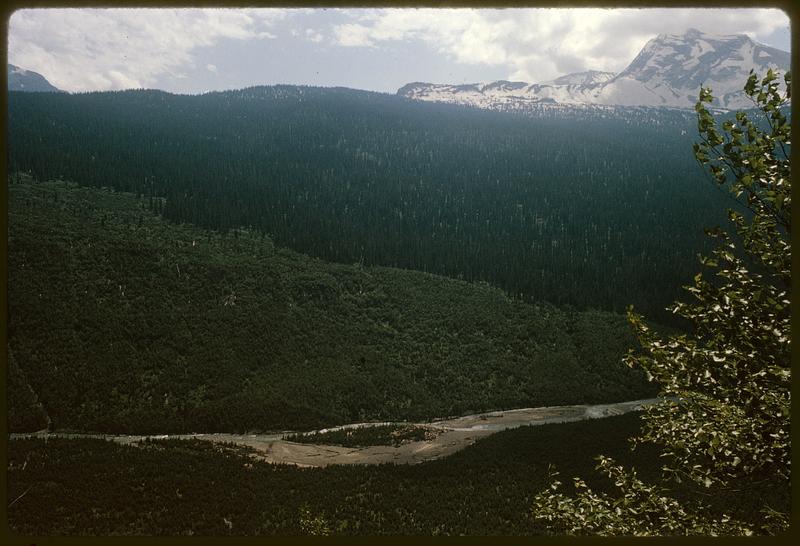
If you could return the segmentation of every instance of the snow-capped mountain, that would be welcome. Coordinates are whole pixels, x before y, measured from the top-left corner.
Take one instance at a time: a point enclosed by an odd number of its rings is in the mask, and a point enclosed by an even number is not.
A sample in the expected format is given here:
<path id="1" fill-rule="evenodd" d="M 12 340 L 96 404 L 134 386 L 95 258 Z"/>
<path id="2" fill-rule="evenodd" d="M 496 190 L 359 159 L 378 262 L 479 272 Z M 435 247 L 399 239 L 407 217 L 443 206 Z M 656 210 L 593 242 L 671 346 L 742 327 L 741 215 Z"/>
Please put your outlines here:
<path id="1" fill-rule="evenodd" d="M 8 64 L 8 91 L 15 91 L 42 92 L 62 92 L 50 83 L 47 79 L 39 73 L 23 69 L 12 64 Z"/>
<path id="2" fill-rule="evenodd" d="M 710 86 L 716 99 L 715 106 L 727 109 L 747 108 L 753 105 L 742 90 L 751 69 L 763 76 L 769 68 L 782 73 L 790 69 L 790 53 L 755 42 L 745 35 L 711 35 L 690 28 L 684 35 L 661 34 L 650 40 L 628 66 L 620 74 L 592 71 L 570 74 L 545 82 L 533 84 L 503 81 L 462 85 L 433 84 L 417 82 L 405 85 L 397 91 L 399 95 L 418 100 L 455 103 L 495 109 L 523 109 L 529 106 L 544 104 L 603 105 L 693 108 L 698 99 L 700 85 Z"/>

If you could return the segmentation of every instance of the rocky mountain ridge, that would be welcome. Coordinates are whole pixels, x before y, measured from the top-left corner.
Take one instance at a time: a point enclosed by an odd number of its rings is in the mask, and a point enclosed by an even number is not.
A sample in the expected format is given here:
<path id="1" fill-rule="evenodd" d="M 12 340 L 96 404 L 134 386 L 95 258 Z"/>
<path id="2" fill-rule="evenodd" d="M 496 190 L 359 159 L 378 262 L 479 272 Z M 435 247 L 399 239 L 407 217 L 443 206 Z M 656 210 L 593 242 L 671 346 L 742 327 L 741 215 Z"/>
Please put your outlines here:
<path id="1" fill-rule="evenodd" d="M 650 40 L 626 68 L 618 74 L 591 70 L 562 76 L 546 82 L 530 84 L 523 82 L 502 81 L 461 85 L 437 84 L 418 82 L 407 84 L 398 90 L 398 95 L 417 100 L 462 104 L 491 109 L 517 109 L 550 104 L 634 106 L 694 108 L 701 85 L 710 86 L 716 99 L 714 106 L 725 109 L 747 108 L 753 105 L 742 89 L 751 69 L 762 75 L 770 68 L 782 73 L 790 69 L 790 53 L 755 42 L 746 35 L 714 35 L 691 29 L 681 35 L 661 34 Z"/>

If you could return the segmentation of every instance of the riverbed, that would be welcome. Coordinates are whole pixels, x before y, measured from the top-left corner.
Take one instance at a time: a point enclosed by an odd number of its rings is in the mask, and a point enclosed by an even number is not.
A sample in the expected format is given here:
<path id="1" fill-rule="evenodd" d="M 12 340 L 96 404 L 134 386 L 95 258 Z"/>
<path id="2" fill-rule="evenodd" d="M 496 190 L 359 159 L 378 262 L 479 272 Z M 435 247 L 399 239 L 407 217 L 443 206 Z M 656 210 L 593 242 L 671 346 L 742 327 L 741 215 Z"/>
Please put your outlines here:
<path id="1" fill-rule="evenodd" d="M 135 444 L 146 439 L 191 439 L 215 442 L 227 442 L 251 448 L 253 457 L 267 462 L 289 464 L 304 467 L 317 467 L 335 464 L 379 464 L 384 463 L 413 464 L 445 457 L 473 444 L 480 439 L 500 431 L 522 426 L 569 422 L 607 417 L 640 410 L 647 406 L 661 402 L 657 397 L 609 404 L 557 406 L 496 411 L 419 423 L 376 422 L 372 423 L 353 423 L 315 431 L 320 433 L 337 429 L 394 424 L 414 425 L 438 429 L 439 434 L 433 439 L 405 443 L 398 446 L 383 446 L 349 447 L 291 442 L 282 438 L 291 432 L 272 434 L 197 433 L 189 434 L 147 435 L 112 435 L 49 431 L 9 434 L 10 439 L 27 437 L 50 438 L 101 438 L 125 444 Z"/>

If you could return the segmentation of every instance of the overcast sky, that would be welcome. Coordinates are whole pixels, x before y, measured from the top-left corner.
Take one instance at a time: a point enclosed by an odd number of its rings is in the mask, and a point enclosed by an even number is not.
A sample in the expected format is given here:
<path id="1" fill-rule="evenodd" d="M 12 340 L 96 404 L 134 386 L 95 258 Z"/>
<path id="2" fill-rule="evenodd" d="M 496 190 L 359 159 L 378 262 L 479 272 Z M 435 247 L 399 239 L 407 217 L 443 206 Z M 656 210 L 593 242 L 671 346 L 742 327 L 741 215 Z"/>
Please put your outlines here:
<path id="1" fill-rule="evenodd" d="M 9 22 L 8 59 L 12 64 L 41 73 L 54 85 L 66 91 L 110 90 L 129 88 L 156 88 L 179 93 L 192 93 L 278 83 L 339 86 L 393 93 L 407 82 L 463 83 L 503 79 L 530 82 L 542 82 L 567 73 L 591 69 L 617 72 L 623 70 L 647 41 L 660 33 L 682 33 L 691 28 L 714 34 L 746 34 L 757 41 L 786 51 L 790 51 L 789 18 L 776 9 L 451 9 L 79 9 L 28 9 L 15 12 Z"/>

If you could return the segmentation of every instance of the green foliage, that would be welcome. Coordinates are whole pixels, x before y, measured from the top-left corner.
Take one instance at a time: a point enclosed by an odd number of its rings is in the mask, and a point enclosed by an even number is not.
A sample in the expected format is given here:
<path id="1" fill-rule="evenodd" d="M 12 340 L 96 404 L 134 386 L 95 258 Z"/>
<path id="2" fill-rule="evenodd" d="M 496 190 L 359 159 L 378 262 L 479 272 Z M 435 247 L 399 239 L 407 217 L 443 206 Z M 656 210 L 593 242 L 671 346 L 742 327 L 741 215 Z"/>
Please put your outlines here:
<path id="1" fill-rule="evenodd" d="M 742 111 L 719 129 L 704 104 L 711 102 L 711 90 L 703 90 L 697 108 L 701 142 L 694 147 L 699 163 L 708 165 L 715 183 L 728 188 L 748 209 L 747 213 L 728 212 L 740 242 L 718 229 L 709 234 L 722 241 L 711 257 L 702 260 L 705 269 L 688 288 L 694 299 L 689 303 L 676 303 L 673 311 L 696 325 L 691 335 L 674 335 L 665 340 L 652 332 L 632 310 L 628 314 L 644 350 L 627 354 L 626 363 L 641 368 L 662 387 L 661 394 L 672 399 L 647 409 L 643 434 L 638 441 L 662 445 L 666 476 L 717 492 L 730 487 L 733 480 L 775 477 L 789 481 L 790 473 L 790 283 L 791 279 L 789 123 L 781 109 L 788 103 L 791 87 L 790 74 L 785 75 L 786 93 L 782 95 L 771 70 L 761 81 L 752 73 L 744 89 L 763 113 L 766 128 L 760 128 Z M 599 497 L 584 488 L 574 500 L 555 494 L 540 494 L 536 501 L 545 518 L 561 521 L 570 532 L 600 532 L 632 534 L 673 533 L 743 534 L 776 532 L 788 528 L 788 517 L 768 505 L 760 507 L 766 519 L 754 528 L 727 519 L 711 520 L 694 510 L 684 511 L 667 500 L 659 505 L 662 491 L 647 487 L 603 458 L 600 467 L 616 480 L 624 495 L 622 499 Z"/>
<path id="2" fill-rule="evenodd" d="M 785 147 L 789 145 L 789 124 L 780 107 L 787 103 L 791 76 L 786 76 L 787 96 L 780 96 L 772 70 L 761 82 L 751 73 L 745 91 L 758 102 L 770 129 L 759 131 L 743 112 L 736 115 L 738 124 L 726 123 L 723 136 L 704 120 L 707 116 L 702 100 L 698 105 L 702 143 L 696 148 L 699 162 L 710 165 L 714 179 L 744 201 L 751 212 L 747 216 L 733 212 L 729 214 L 741 241 L 742 253 L 731 237 L 718 230 L 712 234 L 722 242 L 710 258 L 703 261 L 706 271 L 696 276 L 694 285 L 688 288 L 695 301 L 675 304 L 674 312 L 692 321 L 696 328 L 692 337 L 680 336 L 664 341 L 653 335 L 635 314 L 631 317 L 647 354 L 628 356 L 628 364 L 641 366 L 658 381 L 666 395 L 679 397 L 679 402 L 652 409 L 644 439 L 665 444 L 672 465 L 669 469 L 708 487 L 713 484 L 723 486 L 731 478 L 762 472 L 790 478 L 790 324 L 791 242 L 789 237 L 791 193 L 789 158 Z"/>
<path id="3" fill-rule="evenodd" d="M 8 371 L 6 388 L 8 413 L 7 420 L 9 432 L 37 431 L 47 429 L 50 424 L 49 418 L 27 380 L 24 373 L 19 367 L 10 348 L 8 354 Z"/>
<path id="4" fill-rule="evenodd" d="M 292 434 L 284 436 L 285 440 L 301 443 L 336 445 L 347 447 L 360 447 L 380 445 L 389 445 L 398 446 L 408 442 L 431 440 L 437 436 L 441 431 L 433 427 L 398 424 L 358 426 L 325 431 L 301 434 Z"/>
<path id="5" fill-rule="evenodd" d="M 620 314 L 561 310 L 545 304 L 531 305 L 509 297 L 499 289 L 414 271 L 329 263 L 275 247 L 269 238 L 240 228 L 238 237 L 167 222 L 148 209 L 148 198 L 57 182 L 32 183 L 24 177 L 9 186 L 9 345 L 19 366 L 57 429 L 136 433 L 309 430 L 351 422 L 409 421 L 517 407 L 608 402 L 649 397 L 655 392 L 640 373 L 629 370 L 618 361 L 635 340 Z M 11 397 L 13 412 L 30 405 Z"/>
<path id="6" fill-rule="evenodd" d="M 9 93 L 9 170 L 29 172 L 41 180 L 63 178 L 85 185 L 113 188 L 142 195 L 146 206 L 172 221 L 237 233 L 240 225 L 269 235 L 276 245 L 338 263 L 392 266 L 488 283 L 531 301 L 624 313 L 629 302 L 661 323 L 676 317 L 663 309 L 680 295 L 680 285 L 689 283 L 696 266 L 694 255 L 710 248 L 700 229 L 708 222 L 724 222 L 723 197 L 709 185 L 703 186 L 689 146 L 694 115 L 677 109 L 596 107 L 544 109 L 533 117 L 406 100 L 402 97 L 351 90 L 277 86 L 185 96 L 147 90 L 67 95 Z"/>
<path id="7" fill-rule="evenodd" d="M 300 526 L 302 534 L 321 536 L 327 536 L 332 534 L 330 527 L 323 515 L 313 514 L 307 504 L 305 504 L 300 507 Z"/>
<path id="8" fill-rule="evenodd" d="M 681 502 L 669 496 L 669 490 L 664 487 L 648 485 L 638 478 L 635 471 L 627 471 L 608 457 L 599 456 L 597 469 L 614 483 L 620 497 L 592 491 L 581 478 L 574 478 L 575 498 L 558 493 L 562 484 L 557 479 L 558 472 L 551 471 L 551 492 L 537 495 L 533 501 L 533 516 L 549 523 L 551 533 L 578 535 L 598 535 L 605 536 L 626 535 L 649 536 L 688 535 L 752 535 L 753 531 L 750 525 L 724 515 L 718 520 L 703 514 L 708 508 L 697 506 L 684 507 Z"/>

